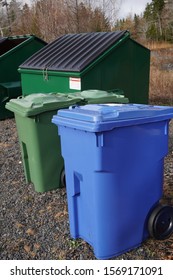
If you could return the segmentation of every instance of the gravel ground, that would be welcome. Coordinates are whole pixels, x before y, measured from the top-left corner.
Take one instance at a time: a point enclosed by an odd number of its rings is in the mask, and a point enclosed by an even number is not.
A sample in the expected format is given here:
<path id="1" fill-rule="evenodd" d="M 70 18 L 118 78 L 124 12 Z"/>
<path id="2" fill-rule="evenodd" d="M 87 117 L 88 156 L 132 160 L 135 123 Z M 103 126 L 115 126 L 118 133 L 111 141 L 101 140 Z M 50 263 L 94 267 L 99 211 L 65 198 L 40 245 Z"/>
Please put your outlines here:
<path id="1" fill-rule="evenodd" d="M 87 243 L 80 239 L 74 240 L 70 238 L 68 217 L 66 195 L 66 188 L 41 194 L 35 192 L 32 184 L 26 185 L 22 165 L 20 151 L 15 123 L 14 119 L 9 119 L 0 122 L 0 214 L 0 259 L 23 260 L 39 259 L 44 260 L 72 259 L 76 260 L 85 259 L 95 259 L 92 249 Z M 118 257 L 113 259 L 173 259 L 173 234 L 172 237 L 164 241 L 157 241 L 150 238 L 142 244 L 142 246 Z M 169 154 L 165 160 L 165 172 L 164 193 L 163 202 L 167 204 L 173 204 L 173 165 L 172 161 L 173 145 L 173 123 L 171 123 L 170 130 L 170 145 Z"/>

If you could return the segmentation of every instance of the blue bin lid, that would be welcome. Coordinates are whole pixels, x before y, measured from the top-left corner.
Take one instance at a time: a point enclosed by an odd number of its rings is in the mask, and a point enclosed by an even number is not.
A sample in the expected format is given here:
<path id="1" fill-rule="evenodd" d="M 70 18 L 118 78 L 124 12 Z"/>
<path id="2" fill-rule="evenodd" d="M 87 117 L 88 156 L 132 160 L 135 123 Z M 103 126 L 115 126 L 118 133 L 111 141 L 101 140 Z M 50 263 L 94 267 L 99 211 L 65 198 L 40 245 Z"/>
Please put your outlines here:
<path id="1" fill-rule="evenodd" d="M 163 106 L 158 106 L 138 104 L 91 104 L 83 106 L 72 106 L 68 109 L 63 110 L 59 110 L 57 115 L 53 117 L 52 122 L 58 125 L 64 125 L 68 127 L 73 127 L 79 129 L 96 132 L 108 130 L 112 129 L 115 127 L 127 126 L 145 123 L 148 122 L 153 122 L 157 121 L 166 120 L 173 118 L 173 107 Z"/>

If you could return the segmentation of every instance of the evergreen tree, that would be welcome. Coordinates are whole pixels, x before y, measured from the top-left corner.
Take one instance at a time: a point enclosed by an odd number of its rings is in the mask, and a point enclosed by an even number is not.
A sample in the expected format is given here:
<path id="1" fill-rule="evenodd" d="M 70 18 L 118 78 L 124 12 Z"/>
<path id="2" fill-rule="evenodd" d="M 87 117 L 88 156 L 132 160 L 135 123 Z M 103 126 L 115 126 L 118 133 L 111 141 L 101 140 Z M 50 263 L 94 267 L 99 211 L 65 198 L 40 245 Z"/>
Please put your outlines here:
<path id="1" fill-rule="evenodd" d="M 144 17 L 146 20 L 148 24 L 147 37 L 148 39 L 157 40 L 163 40 L 163 16 L 162 18 L 165 5 L 165 1 L 163 0 L 152 0 L 152 2 L 147 4 L 144 13 Z"/>

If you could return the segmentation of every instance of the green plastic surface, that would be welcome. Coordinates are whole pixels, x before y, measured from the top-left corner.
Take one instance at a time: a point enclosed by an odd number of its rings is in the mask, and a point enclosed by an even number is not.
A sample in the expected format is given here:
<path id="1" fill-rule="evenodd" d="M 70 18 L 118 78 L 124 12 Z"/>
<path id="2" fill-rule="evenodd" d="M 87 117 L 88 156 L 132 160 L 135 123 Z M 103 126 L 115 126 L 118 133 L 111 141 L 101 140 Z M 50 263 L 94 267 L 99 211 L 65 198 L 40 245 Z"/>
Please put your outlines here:
<path id="1" fill-rule="evenodd" d="M 88 90 L 77 93 L 72 94 L 70 95 L 69 93 L 69 96 L 73 96 L 78 97 L 78 96 L 84 98 L 85 102 L 85 103 L 89 104 L 104 103 L 127 103 L 129 102 L 128 98 L 125 97 L 123 91 L 119 89 L 115 89 L 114 91 L 106 92 L 108 91 L 96 90 Z"/>
<path id="2" fill-rule="evenodd" d="M 34 116 L 48 111 L 57 110 L 60 108 L 68 107 L 73 104 L 76 104 L 83 101 L 85 99 L 81 96 L 69 96 L 64 94 L 60 94 L 56 93 L 56 94 L 52 93 L 46 94 L 42 93 L 39 93 L 35 94 L 29 95 L 25 97 L 20 97 L 16 99 L 11 99 L 9 103 L 6 104 L 6 108 L 13 112 L 18 114 L 24 117 Z"/>
<path id="3" fill-rule="evenodd" d="M 38 93 L 16 99 L 12 99 L 6 104 L 6 108 L 14 112 L 20 145 L 26 181 L 28 183 L 33 182 L 36 192 L 44 192 L 56 189 L 62 186 L 61 180 L 61 176 L 64 166 L 64 162 L 61 155 L 60 140 L 57 134 L 56 126 L 51 123 L 51 120 L 54 114 L 56 114 L 58 109 L 63 108 L 67 108 L 71 105 L 77 104 L 79 102 L 83 102 L 83 98 L 79 97 L 68 97 L 68 95 L 56 94 L 51 93 L 47 94 Z"/>

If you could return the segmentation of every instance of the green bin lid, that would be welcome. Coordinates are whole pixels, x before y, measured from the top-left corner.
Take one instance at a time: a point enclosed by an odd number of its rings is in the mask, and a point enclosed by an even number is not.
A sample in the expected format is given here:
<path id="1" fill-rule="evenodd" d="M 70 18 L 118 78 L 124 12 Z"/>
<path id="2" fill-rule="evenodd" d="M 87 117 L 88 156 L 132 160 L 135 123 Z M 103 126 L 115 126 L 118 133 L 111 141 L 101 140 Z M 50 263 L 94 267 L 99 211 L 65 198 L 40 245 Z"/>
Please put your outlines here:
<path id="1" fill-rule="evenodd" d="M 129 102 L 128 98 L 125 97 L 123 93 L 124 93 L 123 90 L 119 89 L 116 89 L 112 91 L 94 90 L 87 90 L 80 92 L 74 93 L 73 96 L 84 98 L 85 102 L 86 103 L 91 104 L 104 103 L 127 103 Z M 68 95 L 71 96 L 73 95 Z"/>
<path id="2" fill-rule="evenodd" d="M 55 110 L 57 110 L 61 108 L 66 108 L 72 105 L 80 103 L 83 101 L 83 98 L 79 96 L 70 96 L 66 94 L 54 93 L 50 93 L 46 94 L 42 93 L 37 93 L 35 94 L 31 94 L 25 97 L 19 97 L 16 99 L 11 99 L 8 103 L 7 102 L 5 107 L 9 110 L 15 113 L 24 117 L 27 117 L 37 115 L 44 112 Z"/>

